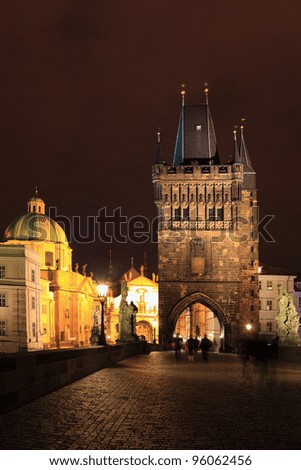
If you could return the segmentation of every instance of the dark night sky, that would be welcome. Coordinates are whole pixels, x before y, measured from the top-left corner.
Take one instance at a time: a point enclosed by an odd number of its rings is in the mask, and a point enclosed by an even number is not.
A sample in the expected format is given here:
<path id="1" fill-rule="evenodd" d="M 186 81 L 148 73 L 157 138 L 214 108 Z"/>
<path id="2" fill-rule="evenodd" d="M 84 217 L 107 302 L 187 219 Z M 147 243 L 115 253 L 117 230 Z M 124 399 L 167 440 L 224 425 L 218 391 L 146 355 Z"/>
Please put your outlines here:
<path id="1" fill-rule="evenodd" d="M 299 247 L 300 214 L 299 203 L 300 173 L 299 136 L 300 132 L 301 36 L 300 30 L 301 4 L 299 0 L 211 0 L 127 0 L 0 0 L 0 68 L 1 233 L 15 217 L 26 212 L 26 203 L 36 184 L 47 205 L 57 206 L 58 213 L 70 217 L 79 214 L 83 233 L 87 229 L 86 217 L 97 215 L 98 209 L 107 206 L 108 214 L 120 205 L 125 216 L 142 215 L 150 219 L 156 215 L 150 171 L 156 154 L 156 133 L 158 126 L 162 127 L 162 148 L 165 160 L 171 162 L 180 108 L 180 83 L 185 82 L 187 87 L 186 102 L 195 103 L 203 100 L 203 82 L 209 81 L 211 110 L 215 124 L 221 159 L 225 162 L 232 150 L 232 128 L 243 117 L 247 118 L 245 136 L 252 161 L 257 173 L 261 217 L 269 213 L 276 216 L 268 227 L 277 243 L 268 244 L 261 241 L 260 257 L 263 262 L 301 272 L 301 251 Z M 107 264 L 108 250 L 112 248 L 115 273 L 127 268 L 133 254 L 137 268 L 143 261 L 143 251 L 148 251 L 148 263 L 152 271 L 156 265 L 156 246 L 152 244 L 97 244 L 72 244 L 74 251 L 73 262 L 88 263 L 88 269 L 100 274 Z"/>

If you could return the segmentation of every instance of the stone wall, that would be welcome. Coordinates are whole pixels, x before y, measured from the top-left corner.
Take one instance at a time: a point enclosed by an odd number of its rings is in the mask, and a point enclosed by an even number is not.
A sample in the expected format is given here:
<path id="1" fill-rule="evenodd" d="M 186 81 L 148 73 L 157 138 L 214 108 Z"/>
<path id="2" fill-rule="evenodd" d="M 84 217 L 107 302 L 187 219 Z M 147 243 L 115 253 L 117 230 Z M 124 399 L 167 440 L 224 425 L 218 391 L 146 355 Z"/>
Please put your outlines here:
<path id="1" fill-rule="evenodd" d="M 145 342 L 136 342 L 138 343 L 121 344 L 112 346 L 74 349 L 43 351 L 15 354 L 3 355 L 0 359 L 0 413 L 4 413 L 41 396 L 69 384 L 109 365 L 109 364 L 118 362 L 136 354 L 140 354 L 145 352 Z"/>

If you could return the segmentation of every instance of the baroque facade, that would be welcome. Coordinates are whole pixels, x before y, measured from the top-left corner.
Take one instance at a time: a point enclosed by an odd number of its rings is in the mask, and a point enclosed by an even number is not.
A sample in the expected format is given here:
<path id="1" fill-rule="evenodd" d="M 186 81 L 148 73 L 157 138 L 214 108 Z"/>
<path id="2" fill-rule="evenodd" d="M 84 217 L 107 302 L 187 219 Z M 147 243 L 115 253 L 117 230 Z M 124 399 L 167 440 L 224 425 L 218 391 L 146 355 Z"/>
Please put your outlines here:
<path id="1" fill-rule="evenodd" d="M 36 195 L 28 201 L 27 214 L 21 216 L 14 220 L 7 228 L 4 235 L 4 242 L 0 244 L 0 352 L 16 352 L 29 350 L 72 347 L 89 346 L 91 330 L 93 323 L 93 313 L 99 305 L 99 300 L 94 279 L 86 274 L 85 269 L 80 273 L 77 266 L 72 271 L 72 252 L 65 234 L 63 230 L 56 222 L 45 215 L 45 205 L 43 200 Z"/>
<path id="2" fill-rule="evenodd" d="M 213 122 L 208 103 L 208 89 L 205 89 L 205 103 L 197 105 L 185 105 L 185 91 L 182 92 L 182 103 L 173 161 L 170 166 L 161 160 L 159 133 L 157 158 L 152 173 L 155 198 L 159 218 L 158 243 L 159 303 L 161 340 L 170 342 L 177 329 L 176 325 L 182 314 L 188 309 L 193 310 L 195 304 L 205 306 L 219 322 L 219 332 L 214 334 L 222 340 L 223 348 L 234 347 L 242 336 L 246 335 L 246 325 L 251 324 L 253 333 L 258 335 L 258 223 L 256 174 L 251 163 L 245 142 L 243 125 L 240 128 L 240 143 L 234 130 L 234 146 L 232 158 L 225 165 L 220 162 Z"/>
<path id="3" fill-rule="evenodd" d="M 132 303 L 136 306 L 135 321 L 136 325 L 135 332 L 138 337 L 152 343 L 157 343 L 159 340 L 159 322 L 158 299 L 158 278 L 153 274 L 151 279 L 145 275 L 144 266 L 140 266 L 140 274 L 134 267 L 132 259 L 130 268 L 122 277 L 118 284 L 124 284 L 127 292 L 126 300 L 129 305 Z M 120 313 L 121 295 L 113 297 L 113 290 L 109 289 L 107 300 L 106 319 L 107 317 L 107 341 L 114 343 L 120 339 Z"/>

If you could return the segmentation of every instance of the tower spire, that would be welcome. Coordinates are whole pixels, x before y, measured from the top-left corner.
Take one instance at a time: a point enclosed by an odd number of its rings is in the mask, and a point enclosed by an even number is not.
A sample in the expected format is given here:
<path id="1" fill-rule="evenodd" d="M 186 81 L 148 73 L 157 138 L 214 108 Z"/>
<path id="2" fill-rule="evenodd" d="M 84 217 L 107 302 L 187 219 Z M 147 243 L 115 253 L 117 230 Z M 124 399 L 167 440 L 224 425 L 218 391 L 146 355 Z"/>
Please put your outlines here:
<path id="1" fill-rule="evenodd" d="M 208 82 L 205 82 L 204 85 L 205 101 L 206 107 L 207 125 L 207 135 L 208 149 L 208 153 L 209 163 L 212 164 L 211 157 L 212 157 L 211 152 L 210 132 L 209 128 L 210 126 L 210 118 L 209 109 L 208 92 L 209 94 Z"/>
<path id="2" fill-rule="evenodd" d="M 113 272 L 112 257 L 112 251 L 110 248 L 109 253 L 109 261 L 108 272 L 107 279 L 110 280 L 111 280 L 113 276 Z"/>
<path id="3" fill-rule="evenodd" d="M 147 253 L 145 250 L 144 255 L 144 273 L 146 277 L 148 272 L 147 263 Z"/>
<path id="4" fill-rule="evenodd" d="M 233 162 L 236 163 L 241 163 L 239 151 L 237 139 L 237 130 L 236 130 L 238 126 L 234 126 L 233 134 L 234 140 L 233 157 Z"/>
<path id="5" fill-rule="evenodd" d="M 240 134 L 240 152 L 239 150 L 240 157 L 240 161 L 244 166 L 244 173 L 255 173 L 254 169 L 253 168 L 245 142 L 244 135 L 244 124 L 242 124 L 246 121 L 246 117 L 241 119 Z"/>
<path id="6" fill-rule="evenodd" d="M 209 103 L 208 98 L 209 90 L 208 86 L 208 82 L 205 82 L 204 85 L 205 101 L 206 105 L 210 104 Z"/>
<path id="7" fill-rule="evenodd" d="M 185 97 L 186 91 L 185 87 L 186 87 L 185 83 L 182 83 L 181 86 L 181 91 L 182 103 L 182 107 L 186 106 L 185 105 Z"/>
<path id="8" fill-rule="evenodd" d="M 157 133 L 157 151 L 155 164 L 160 164 L 162 163 L 161 152 L 161 127 L 159 127 Z"/>

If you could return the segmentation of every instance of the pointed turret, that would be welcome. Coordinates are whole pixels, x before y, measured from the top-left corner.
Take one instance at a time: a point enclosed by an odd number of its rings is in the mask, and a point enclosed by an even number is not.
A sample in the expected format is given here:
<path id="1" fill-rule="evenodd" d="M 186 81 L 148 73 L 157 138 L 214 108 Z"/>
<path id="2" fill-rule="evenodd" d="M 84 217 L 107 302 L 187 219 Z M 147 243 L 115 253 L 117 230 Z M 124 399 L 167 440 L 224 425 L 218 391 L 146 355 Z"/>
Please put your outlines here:
<path id="1" fill-rule="evenodd" d="M 249 155 L 245 142 L 244 135 L 244 127 L 242 124 L 240 127 L 240 149 L 239 153 L 240 159 L 240 163 L 242 163 L 244 168 L 244 180 L 243 187 L 253 189 L 251 188 L 256 188 L 256 174 L 254 169 L 253 168 Z"/>
<path id="2" fill-rule="evenodd" d="M 210 111 L 208 100 L 208 87 L 205 83 L 205 103 L 197 105 L 185 105 L 185 91 L 182 89 L 182 107 L 180 115 L 177 135 L 173 163 L 174 166 L 181 165 L 218 164 L 219 160 L 216 137 L 212 117 Z"/>

